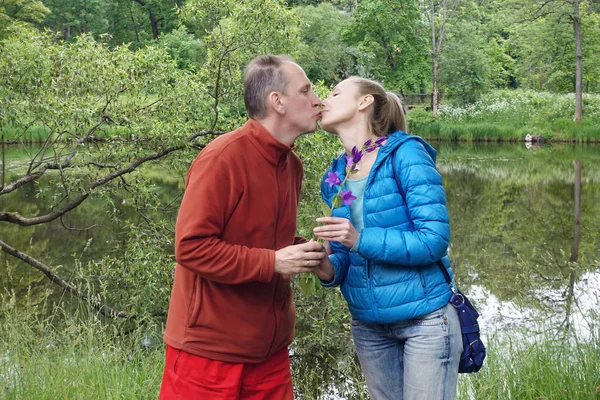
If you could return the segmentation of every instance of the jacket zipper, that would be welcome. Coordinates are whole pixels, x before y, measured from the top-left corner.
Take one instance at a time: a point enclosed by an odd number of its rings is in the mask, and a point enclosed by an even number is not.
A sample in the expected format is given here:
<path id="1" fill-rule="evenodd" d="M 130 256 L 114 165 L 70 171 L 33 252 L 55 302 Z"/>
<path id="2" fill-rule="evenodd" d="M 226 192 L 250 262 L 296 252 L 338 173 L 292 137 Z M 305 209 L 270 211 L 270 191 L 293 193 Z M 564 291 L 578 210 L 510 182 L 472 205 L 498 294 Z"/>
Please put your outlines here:
<path id="1" fill-rule="evenodd" d="M 367 289 L 370 300 L 371 301 L 373 314 L 375 315 L 375 319 L 378 323 L 380 320 L 377 305 L 375 299 L 371 277 L 372 273 L 371 268 L 371 262 L 368 260 L 366 260 L 367 278 Z M 366 193 L 370 178 L 373 173 L 373 169 L 370 170 L 367 180 L 367 183 L 365 187 L 365 191 L 363 193 L 363 227 L 365 227 L 367 219 L 366 216 L 366 210 L 364 206 L 364 201 L 366 197 Z"/>
<path id="2" fill-rule="evenodd" d="M 278 230 L 278 226 L 281 212 L 281 205 L 280 184 L 279 171 L 281 163 L 282 157 L 278 162 L 276 169 L 276 178 L 277 192 L 276 196 L 277 208 L 275 224 L 274 237 L 274 249 L 277 249 Z M 275 301 L 277 295 L 277 291 L 279 284 L 279 280 L 275 276 L 274 279 L 277 279 L 273 295 L 272 305 L 272 309 L 273 313 L 275 326 L 272 339 L 266 356 L 269 357 L 271 353 L 277 336 L 278 328 L 277 309 L 277 305 Z"/>

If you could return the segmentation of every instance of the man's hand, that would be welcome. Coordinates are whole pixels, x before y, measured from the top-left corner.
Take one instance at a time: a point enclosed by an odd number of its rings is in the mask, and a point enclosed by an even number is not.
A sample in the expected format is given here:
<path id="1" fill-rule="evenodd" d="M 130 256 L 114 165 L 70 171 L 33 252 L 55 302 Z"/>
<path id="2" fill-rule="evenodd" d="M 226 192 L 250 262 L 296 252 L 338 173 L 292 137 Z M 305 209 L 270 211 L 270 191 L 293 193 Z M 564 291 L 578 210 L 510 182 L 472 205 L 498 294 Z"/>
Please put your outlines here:
<path id="1" fill-rule="evenodd" d="M 338 242 L 349 248 L 351 248 L 355 243 L 359 235 L 358 231 L 354 227 L 348 219 L 336 217 L 322 217 L 315 220 L 326 225 L 315 227 L 313 231 L 315 235 L 321 239 L 328 241 L 333 241 Z"/>
<path id="2" fill-rule="evenodd" d="M 288 246 L 275 252 L 275 264 L 274 268 L 275 272 L 285 275 L 291 275 L 308 272 L 314 272 L 317 267 L 321 265 L 322 260 L 327 257 L 325 250 L 323 245 L 313 240 L 306 243 Z"/>

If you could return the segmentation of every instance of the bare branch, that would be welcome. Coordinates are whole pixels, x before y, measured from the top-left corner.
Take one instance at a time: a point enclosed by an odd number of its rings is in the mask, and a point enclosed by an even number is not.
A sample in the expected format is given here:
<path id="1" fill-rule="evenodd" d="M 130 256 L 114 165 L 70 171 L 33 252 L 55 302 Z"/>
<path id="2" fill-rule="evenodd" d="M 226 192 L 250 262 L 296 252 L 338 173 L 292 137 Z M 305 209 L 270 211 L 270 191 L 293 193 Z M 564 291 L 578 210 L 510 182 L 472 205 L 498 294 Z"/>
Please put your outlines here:
<path id="1" fill-rule="evenodd" d="M 182 147 L 178 147 L 168 148 L 155 153 L 140 158 L 135 161 L 126 167 L 119 169 L 92 182 L 87 187 L 85 192 L 76 197 L 61 208 L 45 215 L 31 218 L 25 218 L 14 212 L 9 213 L 0 211 L 0 221 L 5 221 L 17 224 L 23 226 L 30 226 L 50 222 L 59 217 L 74 209 L 87 199 L 94 189 L 105 184 L 122 175 L 133 172 L 134 170 L 145 162 L 158 159 Z"/>
<path id="2" fill-rule="evenodd" d="M 75 231 L 79 232 L 86 231 L 93 229 L 93 228 L 101 226 L 102 225 L 97 224 L 84 228 L 74 228 L 66 226 L 63 219 L 63 216 L 60 217 L 60 222 L 64 229 L 71 231 Z"/>
<path id="3" fill-rule="evenodd" d="M 134 314 L 123 311 L 117 310 L 106 305 L 94 301 L 84 294 L 80 292 L 77 288 L 62 279 L 57 275 L 46 265 L 32 257 L 15 249 L 0 239 L 0 247 L 3 251 L 24 262 L 30 265 L 43 273 L 54 283 L 63 288 L 66 292 L 75 296 L 80 299 L 85 301 L 92 305 L 93 308 L 103 315 L 115 318 L 131 318 L 136 316 Z"/>
<path id="4" fill-rule="evenodd" d="M 40 224 L 50 222 L 76 208 L 87 199 L 94 189 L 107 183 L 118 177 L 132 172 L 141 165 L 147 162 L 159 159 L 186 146 L 182 145 L 175 147 L 170 147 L 148 155 L 139 158 L 125 167 L 116 170 L 100 178 L 89 183 L 85 191 L 62 207 L 54 211 L 44 215 L 30 218 L 24 217 L 15 212 L 8 212 L 0 211 L 0 222 L 4 221 L 24 226 L 31 226 Z M 21 186 L 38 178 L 42 175 L 39 172 L 22 178 L 8 186 L 15 186 L 18 182 L 20 187 Z M 220 133 L 210 130 L 197 133 L 189 137 L 187 141 L 188 143 L 201 136 Z M 61 165 L 46 165 L 40 172 L 53 168 L 57 169 L 62 167 L 63 164 L 70 163 L 71 159 L 73 155 Z M 0 193 L 0 195 L 16 189 L 6 186 Z"/>
<path id="5" fill-rule="evenodd" d="M 52 169 L 65 169 L 70 167 L 71 160 L 73 159 L 77 152 L 77 146 L 79 145 L 79 141 L 73 148 L 62 163 L 48 163 L 43 166 L 36 172 L 30 173 L 18 179 L 12 183 L 4 187 L 0 192 L 0 196 L 11 192 L 26 184 L 36 180 L 40 178 L 47 170 Z"/>

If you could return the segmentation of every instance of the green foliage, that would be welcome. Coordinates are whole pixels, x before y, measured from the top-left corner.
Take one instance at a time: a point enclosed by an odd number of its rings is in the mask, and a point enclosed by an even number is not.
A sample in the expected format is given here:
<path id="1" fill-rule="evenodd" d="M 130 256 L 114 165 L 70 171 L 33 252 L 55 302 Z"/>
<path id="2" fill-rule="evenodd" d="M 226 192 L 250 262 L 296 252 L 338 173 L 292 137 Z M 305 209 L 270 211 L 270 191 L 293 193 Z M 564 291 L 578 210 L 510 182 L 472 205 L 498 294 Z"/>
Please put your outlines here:
<path id="1" fill-rule="evenodd" d="M 4 104 L 0 118 L 7 125 L 28 127 L 33 123 L 43 123 L 55 139 L 66 138 L 75 139 L 93 135 L 98 122 L 104 120 L 105 124 L 128 129 L 132 138 L 168 143 L 183 140 L 189 135 L 202 127 L 207 118 L 201 115 L 206 111 L 206 93 L 197 77 L 177 69 L 164 50 L 150 47 L 133 53 L 126 46 L 112 50 L 88 36 L 81 36 L 77 42 L 64 45 L 51 41 L 50 37 L 27 30 L 21 29 L 3 43 L 3 56 L 0 62 L 0 95 Z M 138 154 L 141 149 L 134 141 L 127 145 L 119 143 L 120 151 L 131 151 L 130 156 Z M 174 92 L 174 86 L 183 89 Z"/>
<path id="2" fill-rule="evenodd" d="M 504 38 L 497 36 L 490 39 L 487 44 L 485 51 L 489 65 L 490 76 L 489 81 L 492 86 L 499 88 L 507 88 L 513 86 L 516 75 L 516 64 L 517 62 L 510 54 L 507 42 Z"/>
<path id="3" fill-rule="evenodd" d="M 600 97 L 596 95 L 584 95 L 584 107 L 586 111 L 586 120 L 581 124 L 573 124 L 570 116 L 574 111 L 574 95 L 561 95 L 519 90 L 492 91 L 476 102 L 462 106 L 455 106 L 444 104 L 440 106 L 438 122 L 430 125 L 415 126 L 413 132 L 429 137 L 460 138 L 480 137 L 486 134 L 488 139 L 497 138 L 507 140 L 513 139 L 522 140 L 526 134 L 541 135 L 546 139 L 561 140 L 583 140 L 596 141 L 600 139 L 597 128 L 600 124 Z"/>
<path id="4" fill-rule="evenodd" d="M 436 119 L 432 114 L 432 112 L 425 109 L 425 107 L 414 107 L 408 111 L 406 115 L 408 123 L 408 128 L 409 132 L 416 130 L 423 126 L 432 124 Z"/>
<path id="5" fill-rule="evenodd" d="M 6 28 L 15 22 L 20 22 L 34 24 L 39 24 L 51 11 L 46 7 L 42 1 L 34 0 L 5 0 L 0 3 L 0 39 L 6 36 Z"/>
<path id="6" fill-rule="evenodd" d="M 328 3 L 321 3 L 317 7 L 313 6 L 296 7 L 294 13 L 302 23 L 299 30 L 300 40 L 294 52 L 294 57 L 306 72 L 312 82 L 323 81 L 328 84 L 336 83 L 350 74 L 352 63 L 348 47 L 341 40 L 340 32 L 348 25 L 350 17 L 348 13 L 338 10 Z"/>
<path id="7" fill-rule="evenodd" d="M 107 32 L 108 28 L 108 21 L 106 17 L 105 0 L 45 0 L 45 3 L 52 12 L 47 16 L 45 23 L 54 31 L 61 32 L 65 39 L 70 39 L 82 33 L 92 32 L 99 34 Z"/>
<path id="8" fill-rule="evenodd" d="M 354 56 L 356 60 L 356 70 L 359 75 L 374 78 L 381 81 L 388 90 L 402 92 L 417 91 L 422 81 L 428 78 L 431 70 L 427 45 L 428 36 L 421 36 L 431 31 L 421 23 L 421 16 L 416 2 L 397 0 L 392 1 L 382 0 L 364 0 L 359 2 L 352 16 L 352 20 L 342 34 L 347 43 L 354 47 Z"/>
<path id="9" fill-rule="evenodd" d="M 206 61 L 199 72 L 214 100 L 213 110 L 216 114 L 213 125 L 220 123 L 219 116 L 221 112 L 227 118 L 219 127 L 226 130 L 233 129 L 245 120 L 245 111 L 240 107 L 242 74 L 244 66 L 258 54 L 275 53 L 273 54 L 288 53 L 297 45 L 297 29 L 299 22 L 290 10 L 286 9 L 281 0 L 249 0 L 241 2 L 233 0 L 224 1 L 208 0 L 189 0 L 181 10 L 181 19 L 196 32 L 205 29 L 210 29 L 204 39 L 207 51 Z"/>
<path id="10" fill-rule="evenodd" d="M 485 52 L 485 43 L 483 37 L 479 34 L 477 26 L 469 21 L 455 25 L 452 35 L 448 35 L 446 46 L 442 56 L 441 65 L 440 79 L 448 98 L 459 104 L 465 104 L 475 102 L 487 90 L 490 76 L 488 57 Z"/>
<path id="11" fill-rule="evenodd" d="M 203 41 L 190 34 L 184 26 L 180 27 L 167 34 L 161 35 L 158 44 L 166 49 L 170 57 L 177 62 L 178 68 L 186 70 L 195 71 L 199 70 L 203 64 L 206 58 L 206 48 Z"/>
<path id="12" fill-rule="evenodd" d="M 567 93 L 574 91 L 575 71 L 575 40 L 572 22 L 573 4 L 558 1 L 536 2 L 513 1 L 487 11 L 496 14 L 501 24 L 494 34 L 505 38 L 504 46 L 508 55 L 515 60 L 515 81 L 521 87 L 534 90 Z M 597 83 L 599 78 L 597 44 L 600 40 L 600 28 L 597 11 L 586 2 L 581 2 L 580 11 L 583 46 L 584 84 L 584 91 L 597 92 L 600 88 Z"/>
<path id="13" fill-rule="evenodd" d="M 575 335 L 570 334 L 557 337 L 548 332 L 536 335 L 530 330 L 511 329 L 510 335 L 503 339 L 495 338 L 489 343 L 486 363 L 478 374 L 463 375 L 459 382 L 459 398 L 494 399 L 516 399 L 531 400 L 544 398 L 560 400 L 585 399 L 594 399 L 598 397 L 600 366 L 597 360 L 600 349 L 598 344 L 599 332 L 596 328 L 590 341 L 583 341 Z M 548 329 L 540 322 L 535 330 L 544 332 Z"/>

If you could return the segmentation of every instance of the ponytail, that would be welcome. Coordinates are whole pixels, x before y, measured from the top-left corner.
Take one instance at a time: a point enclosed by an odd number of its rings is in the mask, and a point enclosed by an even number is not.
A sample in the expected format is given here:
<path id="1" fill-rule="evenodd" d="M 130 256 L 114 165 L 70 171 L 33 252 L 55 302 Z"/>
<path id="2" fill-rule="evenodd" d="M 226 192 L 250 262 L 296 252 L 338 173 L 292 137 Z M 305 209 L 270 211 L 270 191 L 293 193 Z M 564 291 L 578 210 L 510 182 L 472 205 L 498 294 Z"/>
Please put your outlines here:
<path id="1" fill-rule="evenodd" d="M 368 79 L 357 77 L 351 77 L 350 79 L 356 82 L 360 96 L 361 95 L 371 94 L 374 99 L 371 115 L 368 127 L 371 134 L 378 137 L 385 136 L 399 130 L 406 132 L 407 128 L 406 118 L 400 98 L 395 94 L 391 92 L 386 92 L 382 85 L 377 82 Z"/>
<path id="2" fill-rule="evenodd" d="M 403 106 L 399 97 L 395 93 L 387 91 L 389 92 L 386 92 L 387 96 L 388 110 L 389 124 L 388 133 L 392 133 L 399 130 L 402 131 L 407 132 L 407 124 L 406 117 L 404 111 Z"/>

